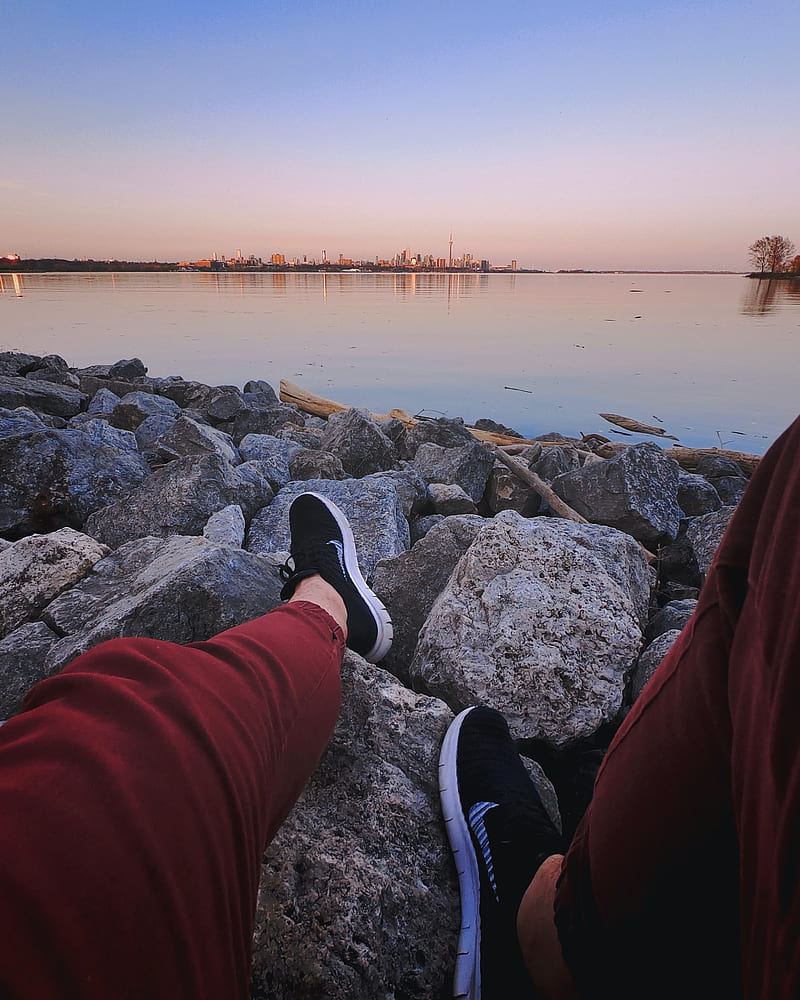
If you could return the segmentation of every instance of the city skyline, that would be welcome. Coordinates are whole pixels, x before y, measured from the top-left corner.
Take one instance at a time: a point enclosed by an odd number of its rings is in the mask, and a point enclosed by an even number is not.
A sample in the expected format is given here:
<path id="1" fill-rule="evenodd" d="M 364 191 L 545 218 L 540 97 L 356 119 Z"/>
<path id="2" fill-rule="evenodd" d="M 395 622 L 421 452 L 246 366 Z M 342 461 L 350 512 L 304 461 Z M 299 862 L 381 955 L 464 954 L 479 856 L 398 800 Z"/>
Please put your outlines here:
<path id="1" fill-rule="evenodd" d="M 390 258 L 398 245 L 448 257 L 446 234 L 455 226 L 463 253 L 535 269 L 746 269 L 746 246 L 766 232 L 800 233 L 800 205 L 789 197 L 800 156 L 800 134 L 790 113 L 795 39 L 800 29 L 800 7 L 778 0 L 767 13 L 752 0 L 624 0 L 613 7 L 586 0 L 562 8 L 504 0 L 490 9 L 477 2 L 387 5 L 351 0 L 338 5 L 270 0 L 231 12 L 206 0 L 107 5 L 95 0 L 33 0 L 6 11 L 4 66 L 15 96 L 4 105 L 4 154 L 0 168 L 0 252 L 36 257 L 192 260 L 224 247 L 284 253 L 287 258 L 340 253 L 352 259 Z"/>

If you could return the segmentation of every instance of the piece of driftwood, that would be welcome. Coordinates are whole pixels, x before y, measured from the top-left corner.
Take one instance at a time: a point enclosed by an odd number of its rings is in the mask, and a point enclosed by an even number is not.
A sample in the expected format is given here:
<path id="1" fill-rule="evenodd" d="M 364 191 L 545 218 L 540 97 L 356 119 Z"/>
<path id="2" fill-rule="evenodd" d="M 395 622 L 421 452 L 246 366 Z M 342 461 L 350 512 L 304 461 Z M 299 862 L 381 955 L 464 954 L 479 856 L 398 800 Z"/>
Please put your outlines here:
<path id="1" fill-rule="evenodd" d="M 760 461 L 760 456 L 744 452 L 715 448 L 691 448 L 679 446 L 673 446 L 664 450 L 666 455 L 676 460 L 681 467 L 690 472 L 694 470 L 702 457 L 709 456 L 719 456 L 731 459 L 737 463 L 748 477 L 752 475 Z"/>
<path id="2" fill-rule="evenodd" d="M 664 428 L 652 425 L 648 425 L 629 417 L 610 413 L 600 413 L 599 416 L 607 421 L 620 427 L 627 431 L 643 434 L 660 436 L 670 440 L 679 441 L 677 437 L 667 434 Z"/>

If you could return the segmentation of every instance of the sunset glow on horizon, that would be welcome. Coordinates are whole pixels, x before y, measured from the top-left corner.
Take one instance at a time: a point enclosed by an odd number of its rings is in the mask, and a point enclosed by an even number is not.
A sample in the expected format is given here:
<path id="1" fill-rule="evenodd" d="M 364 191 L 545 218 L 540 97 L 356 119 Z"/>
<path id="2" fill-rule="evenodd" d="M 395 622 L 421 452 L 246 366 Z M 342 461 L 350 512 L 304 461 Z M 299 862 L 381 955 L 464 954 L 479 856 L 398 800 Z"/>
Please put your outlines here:
<path id="1" fill-rule="evenodd" d="M 385 258 L 405 248 L 446 258 L 451 228 L 456 252 L 527 268 L 646 269 L 747 269 L 746 246 L 765 233 L 783 233 L 800 245 L 800 206 L 794 194 L 800 145 L 794 102 L 796 38 L 800 35 L 800 6 L 781 0 L 767 10 L 753 2 L 578 2 L 565 7 L 528 2 L 404 4 L 252 2 L 229 8 L 213 3 L 32 2 L 5 10 L 3 60 L 6 81 L 0 166 L 0 255 L 186 261 L 217 253 L 322 257 Z"/>

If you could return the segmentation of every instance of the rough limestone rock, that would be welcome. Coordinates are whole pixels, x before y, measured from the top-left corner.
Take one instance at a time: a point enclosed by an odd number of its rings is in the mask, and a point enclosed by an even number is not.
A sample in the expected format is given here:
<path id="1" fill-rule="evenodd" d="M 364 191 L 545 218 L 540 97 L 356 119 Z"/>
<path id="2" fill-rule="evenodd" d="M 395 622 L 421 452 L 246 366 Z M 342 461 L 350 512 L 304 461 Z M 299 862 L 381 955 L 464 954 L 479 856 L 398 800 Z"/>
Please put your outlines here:
<path id="1" fill-rule="evenodd" d="M 46 381 L 37 381 L 22 377 L 0 376 L 0 407 L 11 409 L 19 407 L 27 407 L 33 410 L 66 418 L 74 416 L 83 408 L 87 398 L 83 393 L 71 387 Z"/>
<path id="2" fill-rule="evenodd" d="M 212 514 L 203 530 L 203 536 L 208 540 L 216 544 L 239 548 L 243 547 L 246 529 L 245 518 L 241 508 L 238 504 L 232 504 Z"/>
<path id="3" fill-rule="evenodd" d="M 590 735 L 620 710 L 625 680 L 639 653 L 641 634 L 637 611 L 649 598 L 652 575 L 640 548 L 630 537 L 612 529 L 547 518 L 526 519 L 507 510 L 486 523 L 456 567 L 422 629 L 410 671 L 415 688 L 442 698 L 455 712 L 473 704 L 489 704 L 502 711 L 517 737 L 543 739 L 556 746 Z"/>
<path id="4" fill-rule="evenodd" d="M 0 353 L 0 376 L 9 377 L 20 377 L 24 375 L 29 371 L 34 369 L 43 359 L 39 356 L 20 352 L 8 351 L 4 351 Z"/>
<path id="5" fill-rule="evenodd" d="M 113 364 L 109 370 L 109 378 L 118 379 L 131 381 L 146 376 L 147 372 L 147 368 L 139 358 L 123 359 Z"/>
<path id="6" fill-rule="evenodd" d="M 182 414 L 160 438 L 157 445 L 158 456 L 164 461 L 170 461 L 187 455 L 214 454 L 235 465 L 240 462 L 240 455 L 230 436 L 213 427 L 201 424 Z"/>
<path id="7" fill-rule="evenodd" d="M 160 414 L 177 418 L 180 414 L 180 409 L 172 400 L 156 395 L 139 391 L 133 391 L 123 396 L 113 410 L 110 416 L 110 421 L 114 426 L 134 432 L 146 418 L 154 414 Z"/>
<path id="8" fill-rule="evenodd" d="M 663 633 L 674 630 L 682 630 L 689 620 L 697 605 L 697 601 L 693 599 L 683 599 L 669 602 L 654 615 L 648 623 L 645 632 L 645 642 L 649 643 Z"/>
<path id="9" fill-rule="evenodd" d="M 461 418 L 441 418 L 419 420 L 408 432 L 405 443 L 407 457 L 413 459 L 420 445 L 427 443 L 432 443 L 445 448 L 463 447 L 465 445 L 474 443 L 475 439 Z"/>
<path id="10" fill-rule="evenodd" d="M 299 445 L 303 448 L 321 450 L 323 431 L 317 428 L 304 425 L 286 424 L 274 434 L 282 440 L 291 441 Z"/>
<path id="11" fill-rule="evenodd" d="M 679 470 L 677 501 L 680 508 L 687 517 L 692 517 L 718 510 L 723 504 L 715 487 L 702 476 Z"/>
<path id="12" fill-rule="evenodd" d="M 298 444 L 265 434 L 248 434 L 239 442 L 239 451 L 244 461 L 258 461 L 262 472 L 276 491 L 280 489 L 294 477 L 290 472 L 290 462 L 294 455 L 302 450 Z"/>
<path id="13" fill-rule="evenodd" d="M 245 395 L 252 394 L 258 394 L 265 395 L 274 402 L 279 402 L 278 397 L 273 387 L 267 382 L 263 380 L 249 380 L 244 386 L 243 390 Z"/>
<path id="14" fill-rule="evenodd" d="M 743 470 L 736 461 L 724 455 L 709 454 L 701 456 L 697 463 L 696 468 L 697 473 L 710 480 L 729 476 L 739 478 L 743 477 Z"/>
<path id="15" fill-rule="evenodd" d="M 486 501 L 490 510 L 495 513 L 508 509 L 515 510 L 523 516 L 528 517 L 535 516 L 539 511 L 541 504 L 540 496 L 503 464 L 496 461 L 491 470 L 486 492 Z"/>
<path id="16" fill-rule="evenodd" d="M 70 528 L 66 527 L 49 534 L 27 536 L 0 552 L 0 636 L 4 636 L 22 624 L 38 616 L 38 612 L 63 591 L 76 583 L 86 575 L 97 561 L 107 555 L 109 550 L 97 541 Z"/>
<path id="17" fill-rule="evenodd" d="M 104 388 L 114 393 L 121 398 L 132 391 L 155 393 L 155 384 L 156 380 L 147 378 L 140 378 L 133 381 L 85 374 L 79 374 L 80 390 L 87 396 L 92 397 L 100 390 Z"/>
<path id="18" fill-rule="evenodd" d="M 485 525 L 484 519 L 475 515 L 461 515 L 442 518 L 409 550 L 393 558 L 379 562 L 372 581 L 373 589 L 388 610 L 393 621 L 394 636 L 391 648 L 381 665 L 406 683 L 410 682 L 409 668 L 414 654 L 419 633 L 428 616 L 435 601 L 446 585 L 457 563 L 472 543 L 479 530 Z"/>
<path id="19" fill-rule="evenodd" d="M 664 537 L 675 539 L 683 513 L 677 503 L 678 465 L 655 444 L 643 443 L 629 446 L 615 458 L 599 463 L 593 463 L 578 470 L 557 476 L 552 483 L 552 488 L 566 503 L 592 523 L 605 524 L 626 532 L 643 542 L 654 542 Z"/>
<path id="20" fill-rule="evenodd" d="M 412 464 L 407 464 L 404 468 L 392 469 L 362 477 L 363 481 L 368 483 L 377 480 L 389 481 L 394 485 L 401 503 L 405 517 L 409 519 L 426 509 L 428 504 L 428 491 L 426 482 L 421 478 Z"/>
<path id="21" fill-rule="evenodd" d="M 722 505 L 731 506 L 736 506 L 744 495 L 748 482 L 746 478 L 733 476 L 725 476 L 715 478 L 710 481 L 720 498 Z"/>
<path id="22" fill-rule="evenodd" d="M 288 474 L 286 482 L 313 479 L 343 480 L 347 475 L 339 458 L 331 453 L 323 450 L 302 448 L 296 447 L 300 449 L 293 454 L 288 464 Z"/>
<path id="23" fill-rule="evenodd" d="M 268 406 L 260 406 L 256 408 L 249 406 L 237 412 L 233 420 L 232 437 L 237 444 L 242 438 L 250 434 L 267 434 L 274 435 L 283 428 L 286 423 L 303 425 L 303 418 L 295 408 L 281 403 L 274 403 Z"/>
<path id="24" fill-rule="evenodd" d="M 202 537 L 173 536 L 166 538 L 145 537 L 129 543 L 96 564 L 85 579 L 52 602 L 41 615 L 47 625 L 65 637 L 52 647 L 46 659 L 48 670 L 58 670 L 79 654 L 110 638 L 135 635 L 183 643 L 203 640 L 267 612 L 280 603 L 279 592 L 281 583 L 268 559 L 233 548 L 217 545 Z"/>
<path id="25" fill-rule="evenodd" d="M 348 653 L 343 668 L 342 710 L 333 738 L 308 786 L 265 853 L 256 922 L 251 996 L 257 1000 L 296 1000 L 301 997 L 334 1000 L 427 1000 L 449 994 L 460 918 L 457 887 L 439 811 L 437 773 L 439 746 L 452 716 L 444 703 L 409 692 L 387 673 Z"/>
<path id="26" fill-rule="evenodd" d="M 372 473 L 390 469 L 397 463 L 398 457 L 394 444 L 381 430 L 379 424 L 363 411 L 356 409 L 350 409 L 330 415 L 321 443 L 322 450 L 328 451 L 338 456 L 346 472 L 358 478 Z"/>
<path id="27" fill-rule="evenodd" d="M 162 435 L 166 434 L 177 418 L 173 415 L 169 415 L 161 413 L 157 413 L 145 418 L 138 426 L 134 432 L 138 448 L 143 455 L 155 457 L 157 450 L 157 443 Z"/>
<path id="28" fill-rule="evenodd" d="M 539 459 L 535 461 L 533 469 L 545 482 L 550 483 L 559 475 L 578 470 L 581 466 L 580 457 L 575 447 L 557 445 L 544 449 Z"/>
<path id="29" fill-rule="evenodd" d="M 512 437 L 521 438 L 524 436 L 511 428 L 490 418 L 479 418 L 473 425 L 476 429 Z"/>
<path id="30" fill-rule="evenodd" d="M 476 505 L 467 493 L 458 484 L 430 483 L 428 487 L 428 495 L 430 506 L 434 513 L 446 516 L 462 514 L 477 514 Z"/>
<path id="31" fill-rule="evenodd" d="M 202 408 L 207 420 L 214 425 L 233 420 L 237 413 L 246 408 L 246 401 L 236 386 L 219 386 Z"/>
<path id="32" fill-rule="evenodd" d="M 653 640 L 641 654 L 631 676 L 629 697 L 632 702 L 636 700 L 680 634 L 680 630 L 674 629 L 662 633 Z"/>
<path id="33" fill-rule="evenodd" d="M 173 401 L 182 409 L 189 408 L 202 409 L 217 393 L 217 389 L 198 382 L 178 379 L 158 384 L 158 394 Z"/>
<path id="34" fill-rule="evenodd" d="M 27 434 L 46 429 L 46 425 L 42 421 L 39 416 L 27 407 L 19 407 L 14 409 L 0 408 L 0 440 Z"/>
<path id="35" fill-rule="evenodd" d="M 378 560 L 392 558 L 410 546 L 409 527 L 393 484 L 387 481 L 375 481 L 368 483 L 358 480 L 331 481 L 325 480 L 310 480 L 302 482 L 291 482 L 278 493 L 272 503 L 253 518 L 247 537 L 246 548 L 252 552 L 283 552 L 289 549 L 288 509 L 295 496 L 304 491 L 316 492 L 333 501 L 344 513 L 352 528 L 358 553 L 360 570 L 366 579 L 371 578 Z"/>
<path id="36" fill-rule="evenodd" d="M 730 520 L 736 508 L 732 506 L 726 506 L 717 511 L 692 519 L 688 524 L 686 531 L 686 537 L 692 549 L 700 574 L 701 580 L 705 580 L 712 563 L 715 554 Z"/>
<path id="37" fill-rule="evenodd" d="M 415 468 L 426 483 L 447 483 L 460 485 L 475 503 L 479 502 L 485 490 L 494 461 L 492 454 L 475 440 L 462 446 L 445 448 L 433 443 L 424 443 L 417 449 L 414 460 Z"/>
<path id="38" fill-rule="evenodd" d="M 29 372 L 26 376 L 27 379 L 35 381 L 43 381 L 61 385 L 80 390 L 80 380 L 73 374 L 67 370 L 55 367 L 45 367 Z"/>
<path id="39" fill-rule="evenodd" d="M 78 428 L 41 431 L 0 441 L 0 532 L 13 539 L 34 532 L 45 533 L 64 526 L 80 528 L 92 512 L 113 503 L 126 495 L 140 484 L 150 469 L 139 454 L 133 434 L 112 428 L 105 420 L 95 419 Z"/>
<path id="40" fill-rule="evenodd" d="M 444 515 L 437 514 L 433 515 L 426 515 L 415 520 L 410 523 L 410 533 L 412 546 L 422 538 L 426 536 L 431 529 L 437 524 L 444 520 Z"/>
<path id="41" fill-rule="evenodd" d="M 236 468 L 216 454 L 181 458 L 152 473 L 140 486 L 121 501 L 99 510 L 87 520 L 86 532 L 114 549 L 133 539 L 153 535 L 162 537 L 173 534 L 200 535 L 211 514 L 233 503 L 240 504 L 247 519 L 272 500 L 273 492 L 266 480 L 252 469 L 243 467 Z"/>
<path id="42" fill-rule="evenodd" d="M 22 625 L 0 641 L 0 722 L 19 712 L 25 695 L 31 686 L 49 675 L 45 660 L 50 649 L 60 638 L 41 621 Z"/>
<path id="43" fill-rule="evenodd" d="M 96 393 L 89 402 L 87 408 L 87 413 L 96 416 L 102 416 L 109 417 L 120 402 L 120 397 L 116 394 L 107 389 L 103 388 Z"/>

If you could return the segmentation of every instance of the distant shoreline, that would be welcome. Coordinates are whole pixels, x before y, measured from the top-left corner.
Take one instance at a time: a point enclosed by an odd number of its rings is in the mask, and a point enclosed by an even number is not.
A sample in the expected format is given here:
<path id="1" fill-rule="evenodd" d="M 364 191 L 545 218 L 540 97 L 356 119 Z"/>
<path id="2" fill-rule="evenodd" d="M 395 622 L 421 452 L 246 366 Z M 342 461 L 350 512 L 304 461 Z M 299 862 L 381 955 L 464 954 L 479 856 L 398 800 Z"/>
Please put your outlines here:
<path id="1" fill-rule="evenodd" d="M 0 273 L 199 273 L 203 274 L 288 273 L 438 274 L 481 275 L 494 274 L 513 275 L 518 274 L 623 275 L 707 275 L 740 276 L 786 280 L 800 276 L 792 274 L 762 275 L 726 270 L 566 269 L 549 270 L 525 268 L 512 269 L 504 267 L 490 268 L 486 270 L 473 268 L 385 267 L 370 265 L 355 267 L 336 264 L 316 265 L 288 265 L 230 266 L 215 268 L 182 267 L 173 262 L 151 262 L 72 260 L 56 258 L 39 259 L 0 260 Z"/>

